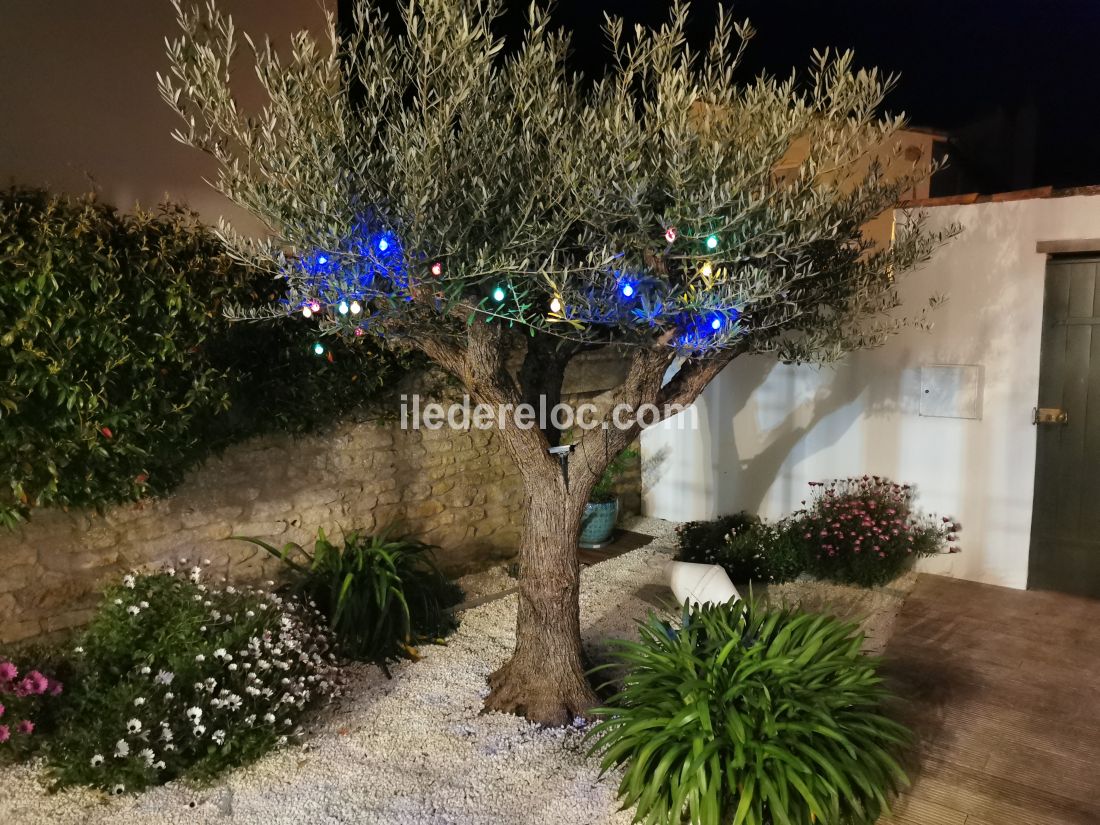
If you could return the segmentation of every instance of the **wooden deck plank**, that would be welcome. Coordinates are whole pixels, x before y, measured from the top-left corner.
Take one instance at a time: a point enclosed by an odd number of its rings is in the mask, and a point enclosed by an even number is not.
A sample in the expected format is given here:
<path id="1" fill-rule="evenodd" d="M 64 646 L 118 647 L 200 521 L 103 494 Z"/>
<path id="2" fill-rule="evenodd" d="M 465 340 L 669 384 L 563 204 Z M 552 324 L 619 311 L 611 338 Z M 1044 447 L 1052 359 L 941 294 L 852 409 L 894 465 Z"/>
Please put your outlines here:
<path id="1" fill-rule="evenodd" d="M 914 728 L 918 742 L 909 762 L 915 766 L 913 786 L 898 800 L 890 825 L 959 825 L 1095 825 L 1100 822 L 1100 602 L 1048 592 L 1025 592 L 923 574 L 899 614 L 895 634 L 886 650 L 886 676 L 901 698 L 897 714 Z"/>

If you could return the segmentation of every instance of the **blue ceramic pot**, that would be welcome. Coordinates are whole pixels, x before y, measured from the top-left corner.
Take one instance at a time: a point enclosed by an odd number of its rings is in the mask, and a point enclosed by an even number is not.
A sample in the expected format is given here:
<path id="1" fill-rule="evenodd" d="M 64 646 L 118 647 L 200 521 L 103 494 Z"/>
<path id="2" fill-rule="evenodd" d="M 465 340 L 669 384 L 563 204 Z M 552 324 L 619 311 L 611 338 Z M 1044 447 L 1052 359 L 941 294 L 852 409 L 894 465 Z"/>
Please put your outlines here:
<path id="1" fill-rule="evenodd" d="M 586 505 L 582 519 L 579 543 L 582 547 L 602 544 L 610 538 L 616 525 L 619 509 L 619 503 L 617 499 L 610 502 L 594 503 L 590 502 Z"/>

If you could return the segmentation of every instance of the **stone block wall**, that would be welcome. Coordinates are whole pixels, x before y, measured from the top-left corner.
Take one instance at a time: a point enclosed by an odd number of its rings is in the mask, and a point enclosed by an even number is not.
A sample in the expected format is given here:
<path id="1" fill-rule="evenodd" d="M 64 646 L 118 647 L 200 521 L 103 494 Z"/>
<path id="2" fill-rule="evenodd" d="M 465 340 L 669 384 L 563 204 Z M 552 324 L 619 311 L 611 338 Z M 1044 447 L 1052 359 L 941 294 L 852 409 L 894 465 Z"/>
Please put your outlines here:
<path id="1" fill-rule="evenodd" d="M 116 507 L 102 514 L 42 509 L 16 531 L 0 531 L 0 644 L 65 631 L 88 622 L 104 584 L 135 568 L 152 567 L 182 558 L 212 561 L 212 575 L 242 581 L 272 578 L 280 563 L 255 545 L 226 539 L 232 535 L 259 537 L 279 547 L 289 540 L 307 545 L 321 528 L 333 536 L 343 527 L 372 531 L 390 525 L 440 547 L 436 559 L 443 571 L 458 576 L 516 555 L 524 504 L 519 474 L 494 430 L 402 430 L 397 423 L 350 422 L 310 437 L 266 436 L 232 447 L 195 470 L 173 494 L 164 498 Z M 567 374 L 565 390 L 573 404 L 591 398 L 622 380 L 623 358 L 611 350 L 578 359 Z M 618 482 L 623 512 L 637 512 L 640 506 L 640 471 L 636 461 Z"/>
<path id="2" fill-rule="evenodd" d="M 401 430 L 396 424 L 348 423 L 320 435 L 303 438 L 264 437 L 231 448 L 193 472 L 177 491 L 164 499 L 119 506 L 101 515 L 85 512 L 39 511 L 18 530 L 0 534 L 0 644 L 51 633 L 86 623 L 104 583 L 133 568 L 181 558 L 211 559 L 214 574 L 243 581 L 270 577 L 279 564 L 255 545 L 225 539 L 234 534 L 261 537 L 280 547 L 286 540 L 307 543 L 321 526 L 331 535 L 342 527 L 372 530 L 396 522 L 406 531 L 441 547 L 436 559 L 446 572 L 457 574 L 515 555 L 522 515 L 522 494 L 516 470 L 493 431 Z"/>

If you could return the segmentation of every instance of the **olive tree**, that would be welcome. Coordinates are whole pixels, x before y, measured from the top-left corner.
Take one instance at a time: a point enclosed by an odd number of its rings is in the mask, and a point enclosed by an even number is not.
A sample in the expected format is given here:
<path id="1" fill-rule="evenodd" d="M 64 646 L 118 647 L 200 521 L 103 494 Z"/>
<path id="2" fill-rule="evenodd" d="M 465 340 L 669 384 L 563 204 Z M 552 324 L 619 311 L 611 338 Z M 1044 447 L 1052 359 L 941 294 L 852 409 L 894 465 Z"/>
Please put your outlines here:
<path id="1" fill-rule="evenodd" d="M 706 49 L 695 50 L 684 36 L 689 8 L 677 1 L 664 26 L 626 31 L 621 19 L 606 20 L 610 59 L 602 76 L 578 77 L 568 67 L 569 35 L 551 26 L 547 9 L 532 4 L 520 40 L 506 42 L 494 33 L 504 0 L 408 0 L 397 20 L 360 1 L 346 35 L 330 17 L 326 36 L 297 33 L 286 50 L 241 34 L 215 4 L 177 9 L 182 35 L 169 44 L 170 69 L 160 80 L 161 94 L 185 121 L 176 138 L 213 156 L 219 164 L 215 187 L 267 224 L 269 237 L 251 240 L 222 225 L 221 233 L 236 256 L 288 279 L 289 300 L 266 314 L 303 313 L 316 321 L 320 335 L 376 336 L 393 346 L 419 350 L 458 379 L 476 402 L 493 405 L 559 403 L 565 369 L 581 353 L 612 347 L 625 362 L 625 378 L 602 399 L 600 420 L 575 435 L 567 477 L 555 452 L 562 434 L 549 421 L 533 427 L 506 417 L 499 434 L 522 477 L 525 515 L 519 554 L 519 601 L 515 653 L 491 678 L 486 706 L 550 724 L 564 723 L 592 706 L 580 638 L 577 538 L 587 497 L 610 460 L 639 436 L 640 424 L 621 413 L 651 404 L 666 412 L 688 404 L 736 357 L 767 352 L 785 360 L 822 362 L 877 344 L 907 324 L 923 324 L 926 308 L 899 318 L 898 278 L 928 257 L 944 235 L 927 232 L 919 215 L 899 222 L 891 245 L 879 248 L 863 234 L 866 222 L 895 206 L 927 168 L 884 174 L 902 119 L 878 114 L 893 79 L 855 66 L 851 54 L 815 54 L 805 76 L 740 80 L 738 64 L 752 29 L 720 15 Z M 234 65 L 241 49 L 268 95 L 262 109 L 246 113 L 238 103 Z"/>

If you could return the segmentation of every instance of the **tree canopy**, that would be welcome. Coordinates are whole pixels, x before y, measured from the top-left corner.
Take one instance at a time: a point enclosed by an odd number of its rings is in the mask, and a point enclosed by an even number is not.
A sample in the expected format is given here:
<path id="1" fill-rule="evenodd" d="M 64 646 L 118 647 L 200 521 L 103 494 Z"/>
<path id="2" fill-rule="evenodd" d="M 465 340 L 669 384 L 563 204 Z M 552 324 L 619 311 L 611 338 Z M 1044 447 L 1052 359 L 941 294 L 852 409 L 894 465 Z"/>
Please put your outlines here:
<path id="1" fill-rule="evenodd" d="M 753 31 L 721 14 L 708 49 L 693 50 L 685 37 L 689 6 L 677 1 L 661 28 L 626 31 L 620 19 L 606 21 L 612 69 L 592 80 L 567 70 L 568 35 L 551 28 L 547 8 L 532 4 L 523 42 L 509 45 L 493 33 L 503 0 L 411 0 L 396 25 L 368 3 L 358 4 L 351 36 L 342 40 L 331 17 L 325 43 L 300 32 L 287 54 L 236 32 L 231 19 L 213 5 L 179 12 L 183 35 L 170 44 L 171 72 L 160 79 L 162 95 L 186 120 L 176 137 L 219 160 L 218 189 L 266 222 L 272 237 L 259 242 L 226 232 L 236 253 L 289 279 L 292 292 L 282 310 L 314 317 L 325 331 L 375 335 L 413 345 L 464 338 L 466 325 L 479 320 L 583 345 L 618 343 L 704 357 L 727 350 L 779 353 L 785 359 L 824 360 L 879 342 L 900 326 L 896 276 L 926 258 L 942 237 L 925 231 L 919 215 L 899 224 L 892 246 L 876 249 L 861 229 L 929 172 L 927 164 L 887 177 L 882 162 L 904 120 L 877 113 L 894 79 L 855 67 L 852 54 L 817 53 L 807 77 L 738 79 L 738 63 Z M 269 100 L 261 112 L 244 113 L 233 95 L 231 65 L 243 39 Z M 809 148 L 793 170 L 775 171 L 800 139 Z"/>

